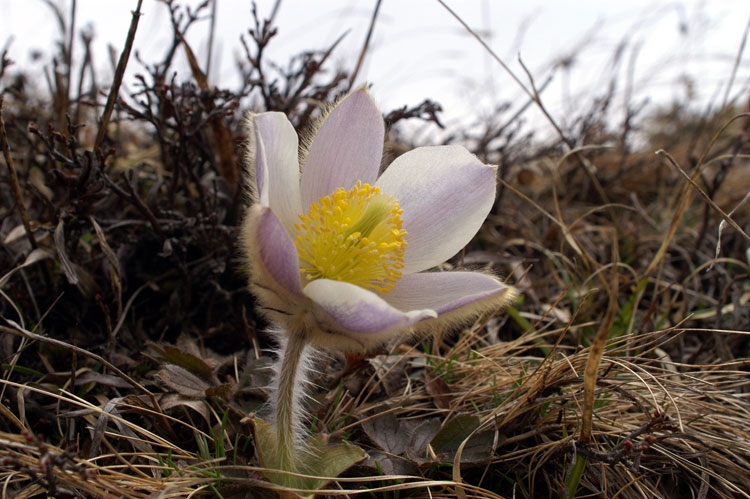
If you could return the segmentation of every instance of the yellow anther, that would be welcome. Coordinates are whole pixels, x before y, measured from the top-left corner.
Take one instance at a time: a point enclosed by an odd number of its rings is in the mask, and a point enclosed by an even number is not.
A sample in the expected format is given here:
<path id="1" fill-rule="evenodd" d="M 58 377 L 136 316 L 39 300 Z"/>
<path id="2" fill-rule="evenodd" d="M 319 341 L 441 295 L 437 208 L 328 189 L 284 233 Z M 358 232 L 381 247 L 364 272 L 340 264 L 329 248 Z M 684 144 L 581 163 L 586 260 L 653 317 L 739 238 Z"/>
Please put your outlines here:
<path id="1" fill-rule="evenodd" d="M 401 210 L 397 200 L 381 193 L 380 188 L 359 182 L 349 190 L 338 189 L 329 196 L 322 196 L 318 202 L 311 204 L 306 215 L 299 215 L 300 223 L 294 225 L 299 234 L 295 242 L 300 260 L 301 273 L 305 281 L 323 278 L 348 282 L 378 292 L 390 292 L 400 277 L 406 243 L 405 238 L 408 234 L 402 227 Z"/>

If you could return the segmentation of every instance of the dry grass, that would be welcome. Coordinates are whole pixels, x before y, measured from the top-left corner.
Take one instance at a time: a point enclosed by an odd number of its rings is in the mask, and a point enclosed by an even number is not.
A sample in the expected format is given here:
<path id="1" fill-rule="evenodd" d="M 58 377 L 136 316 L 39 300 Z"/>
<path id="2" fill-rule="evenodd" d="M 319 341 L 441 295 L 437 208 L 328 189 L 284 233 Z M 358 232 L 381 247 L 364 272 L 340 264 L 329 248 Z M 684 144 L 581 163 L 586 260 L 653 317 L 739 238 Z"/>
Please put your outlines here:
<path id="1" fill-rule="evenodd" d="M 484 160 L 501 165 L 498 201 L 479 236 L 451 266 L 481 267 L 507 275 L 523 297 L 504 314 L 483 317 L 458 335 L 443 330 L 418 345 L 395 345 L 363 357 L 322 359 L 310 407 L 310 431 L 362 445 L 371 457 L 328 485 L 325 494 L 376 497 L 633 497 L 750 497 L 750 331 L 750 209 L 747 180 L 750 120 L 730 103 L 717 112 L 699 115 L 685 106 L 635 116 L 620 128 L 607 122 L 607 98 L 597 99 L 555 142 L 531 144 L 512 127 L 490 122 L 454 134 L 452 140 L 467 144 Z M 66 119 L 63 104 L 94 129 L 104 100 L 94 89 L 72 93 L 69 79 L 51 82 L 52 104 L 22 88 L 4 57 L 0 77 L 5 102 L 3 138 L 7 168 L 0 172 L 0 317 L 0 485 L 3 497 L 257 497 L 279 494 L 256 465 L 250 416 L 264 408 L 270 346 L 242 279 L 234 243 L 243 204 L 236 182 L 239 145 L 236 108 L 247 105 L 286 112 L 298 130 L 314 119 L 318 102 L 330 100 L 349 86 L 347 73 L 321 73 L 333 49 L 303 55 L 274 81 L 261 54 L 274 35 L 270 24 L 257 20 L 246 44 L 245 87 L 235 91 L 210 89 L 196 62 L 191 69 L 197 85 L 166 80 L 179 36 L 195 19 L 174 5 L 175 49 L 142 79 L 137 96 L 126 96 L 115 108 L 111 125 L 95 135 Z M 429 101 L 388 114 L 389 124 L 413 117 L 436 122 L 439 105 Z M 532 84 L 528 104 L 544 107 Z M 401 143 L 393 146 L 394 154 L 420 144 Z"/>

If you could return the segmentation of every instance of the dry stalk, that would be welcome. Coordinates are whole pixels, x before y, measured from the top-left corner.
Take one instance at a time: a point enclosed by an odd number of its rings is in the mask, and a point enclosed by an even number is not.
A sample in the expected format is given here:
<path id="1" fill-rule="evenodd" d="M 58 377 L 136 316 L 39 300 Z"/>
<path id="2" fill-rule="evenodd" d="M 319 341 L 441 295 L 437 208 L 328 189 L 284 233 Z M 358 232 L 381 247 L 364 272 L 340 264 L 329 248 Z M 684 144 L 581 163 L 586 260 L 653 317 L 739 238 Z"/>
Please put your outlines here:
<path id="1" fill-rule="evenodd" d="M 106 135 L 111 115 L 115 104 L 119 95 L 119 91 L 128 61 L 137 29 L 139 19 L 141 15 L 141 8 L 143 0 L 138 0 L 136 10 L 132 12 L 132 18 L 124 47 L 117 64 L 114 77 L 101 118 L 99 128 L 94 143 L 94 150 L 100 148 Z"/>
<path id="2" fill-rule="evenodd" d="M 10 174 L 12 187 L 13 196 L 19 211 L 28 241 L 33 249 L 37 249 L 37 244 L 32 231 L 23 198 L 9 144 L 7 139 L 7 135 L 4 118 L 4 95 L 0 93 L 0 144 L 2 147 L 4 158 Z"/>

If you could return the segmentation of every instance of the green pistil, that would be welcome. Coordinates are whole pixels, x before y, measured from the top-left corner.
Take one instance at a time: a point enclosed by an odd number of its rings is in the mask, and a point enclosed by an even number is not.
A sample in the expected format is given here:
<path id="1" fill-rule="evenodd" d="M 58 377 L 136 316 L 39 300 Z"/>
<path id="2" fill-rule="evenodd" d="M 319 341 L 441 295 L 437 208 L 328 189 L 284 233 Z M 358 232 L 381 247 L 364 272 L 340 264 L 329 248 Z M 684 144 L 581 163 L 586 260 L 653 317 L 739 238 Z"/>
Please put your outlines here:
<path id="1" fill-rule="evenodd" d="M 393 203 L 385 196 L 380 195 L 371 200 L 365 212 L 362 217 L 345 232 L 346 239 L 353 234 L 357 233 L 361 234 L 356 238 L 363 237 L 368 237 L 377 226 L 386 218 L 393 207 Z"/>

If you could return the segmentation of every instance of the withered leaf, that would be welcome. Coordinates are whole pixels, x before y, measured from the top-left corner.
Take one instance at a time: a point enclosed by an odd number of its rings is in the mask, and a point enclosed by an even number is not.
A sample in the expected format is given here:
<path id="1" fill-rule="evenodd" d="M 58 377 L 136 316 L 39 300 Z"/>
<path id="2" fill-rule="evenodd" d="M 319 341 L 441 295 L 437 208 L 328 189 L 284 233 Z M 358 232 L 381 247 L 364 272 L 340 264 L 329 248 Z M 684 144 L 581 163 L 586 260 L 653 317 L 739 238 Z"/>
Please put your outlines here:
<path id="1" fill-rule="evenodd" d="M 15 272 L 23 268 L 31 265 L 43 259 L 48 258 L 52 258 L 52 255 L 45 250 L 40 248 L 37 248 L 30 253 L 26 258 L 23 264 L 19 265 L 0 277 L 0 289 L 4 286 Z"/>
<path id="2" fill-rule="evenodd" d="M 221 384 L 221 385 L 209 387 L 206 391 L 206 395 L 212 397 L 227 398 L 231 392 L 233 387 L 231 384 Z"/>
<path id="3" fill-rule="evenodd" d="M 461 414 L 447 422 L 431 442 L 433 449 L 437 452 L 456 450 L 467 436 L 479 426 L 480 421 L 477 416 L 469 414 Z"/>
<path id="4" fill-rule="evenodd" d="M 414 464 L 407 459 L 395 456 L 378 451 L 370 451 L 368 457 L 360 464 L 369 468 L 376 469 L 386 475 L 418 475 L 418 470 Z"/>
<path id="5" fill-rule="evenodd" d="M 116 387 L 119 388 L 129 388 L 133 385 L 118 376 L 105 374 L 92 371 L 89 371 L 77 377 L 76 376 L 75 385 L 83 385 L 91 382 L 103 385 Z"/>
<path id="6" fill-rule="evenodd" d="M 93 227 L 101 249 L 107 261 L 112 288 L 113 292 L 117 298 L 118 308 L 118 316 L 119 316 L 121 305 L 122 287 L 119 264 L 119 260 L 115 253 L 109 244 L 103 231 L 100 226 L 96 221 L 93 216 L 89 216 L 89 220 Z"/>
<path id="7" fill-rule="evenodd" d="M 407 439 L 407 433 L 393 413 L 386 414 L 366 421 L 361 426 L 369 438 L 379 446 L 384 451 L 392 454 L 399 455 L 403 453 L 406 447 Z"/>
<path id="8" fill-rule="evenodd" d="M 213 378 L 213 370 L 210 365 L 200 358 L 193 354 L 176 347 L 169 345 L 158 345 L 151 342 L 148 346 L 160 354 L 165 361 L 180 367 L 201 378 L 209 380 Z"/>
<path id="9" fill-rule="evenodd" d="M 204 398 L 206 395 L 206 391 L 211 385 L 184 368 L 173 364 L 167 364 L 160 369 L 155 375 L 160 381 L 176 392 L 187 397 L 196 398 Z"/>
<path id="10" fill-rule="evenodd" d="M 406 357 L 402 355 L 379 355 L 367 360 L 375 370 L 377 378 L 379 382 L 386 394 L 390 395 L 398 392 L 405 382 L 405 372 L 407 364 L 405 361 Z"/>
<path id="11" fill-rule="evenodd" d="M 80 279 L 72 263 L 68 257 L 65 247 L 64 230 L 64 223 L 61 217 L 54 232 L 54 243 L 62 269 L 68 281 L 72 285 L 76 285 L 79 283 Z"/>
<path id="12" fill-rule="evenodd" d="M 420 464 L 434 461 L 427 451 L 428 446 L 440 429 L 441 424 L 439 418 L 430 418 L 418 424 L 411 429 L 406 451 L 406 455 L 411 459 Z"/>
<path id="13" fill-rule="evenodd" d="M 26 240 L 27 236 L 25 227 L 23 224 L 19 224 L 8 233 L 2 243 L 6 245 L 11 245 L 17 242 L 22 240 Z M 39 241 L 39 236 L 35 235 L 35 240 Z M 39 225 L 37 222 L 35 225 Z"/>
<path id="14" fill-rule="evenodd" d="M 65 246 L 64 231 L 64 224 L 61 217 L 54 232 L 53 240 L 60 264 L 62 270 L 70 284 L 76 286 L 82 295 L 89 297 L 94 295 L 98 287 L 92 273 L 71 261 L 67 254 Z"/>
<path id="15" fill-rule="evenodd" d="M 479 427 L 480 421 L 476 415 L 464 414 L 456 417 L 447 423 L 443 427 L 432 440 L 430 444 L 438 459 L 442 461 L 452 461 L 462 443 Z M 465 464 L 483 462 L 492 457 L 494 436 L 494 431 L 482 431 L 470 437 L 463 448 L 461 455 L 461 463 Z"/>
<path id="16" fill-rule="evenodd" d="M 151 454 L 155 452 L 152 446 L 147 442 L 137 436 L 130 427 L 125 424 L 118 418 L 111 418 L 109 415 L 120 416 L 119 406 L 121 402 L 126 403 L 131 401 L 132 397 L 116 397 L 106 402 L 101 408 L 92 436 L 92 441 L 90 445 L 89 458 L 99 455 L 101 443 L 110 422 L 114 423 L 120 433 L 127 438 L 128 442 L 138 451 L 145 454 Z"/>
<path id="17" fill-rule="evenodd" d="M 428 394 L 431 395 L 436 406 L 441 409 L 449 409 L 452 398 L 452 392 L 449 386 L 445 381 L 442 376 L 434 374 L 431 370 L 428 369 L 424 371 L 425 383 L 425 387 Z"/>
<path id="18" fill-rule="evenodd" d="M 48 201 L 52 201 L 55 192 L 46 185 L 44 180 L 45 174 L 40 168 L 36 167 L 32 167 L 29 172 L 29 183 L 36 188 L 39 193 L 43 195 Z"/>
<path id="19" fill-rule="evenodd" d="M 203 400 L 198 400 L 184 397 L 183 395 L 177 394 L 167 394 L 158 401 L 163 410 L 167 410 L 174 407 L 183 406 L 192 409 L 201 415 L 206 422 L 210 424 L 210 412 L 208 404 Z"/>

